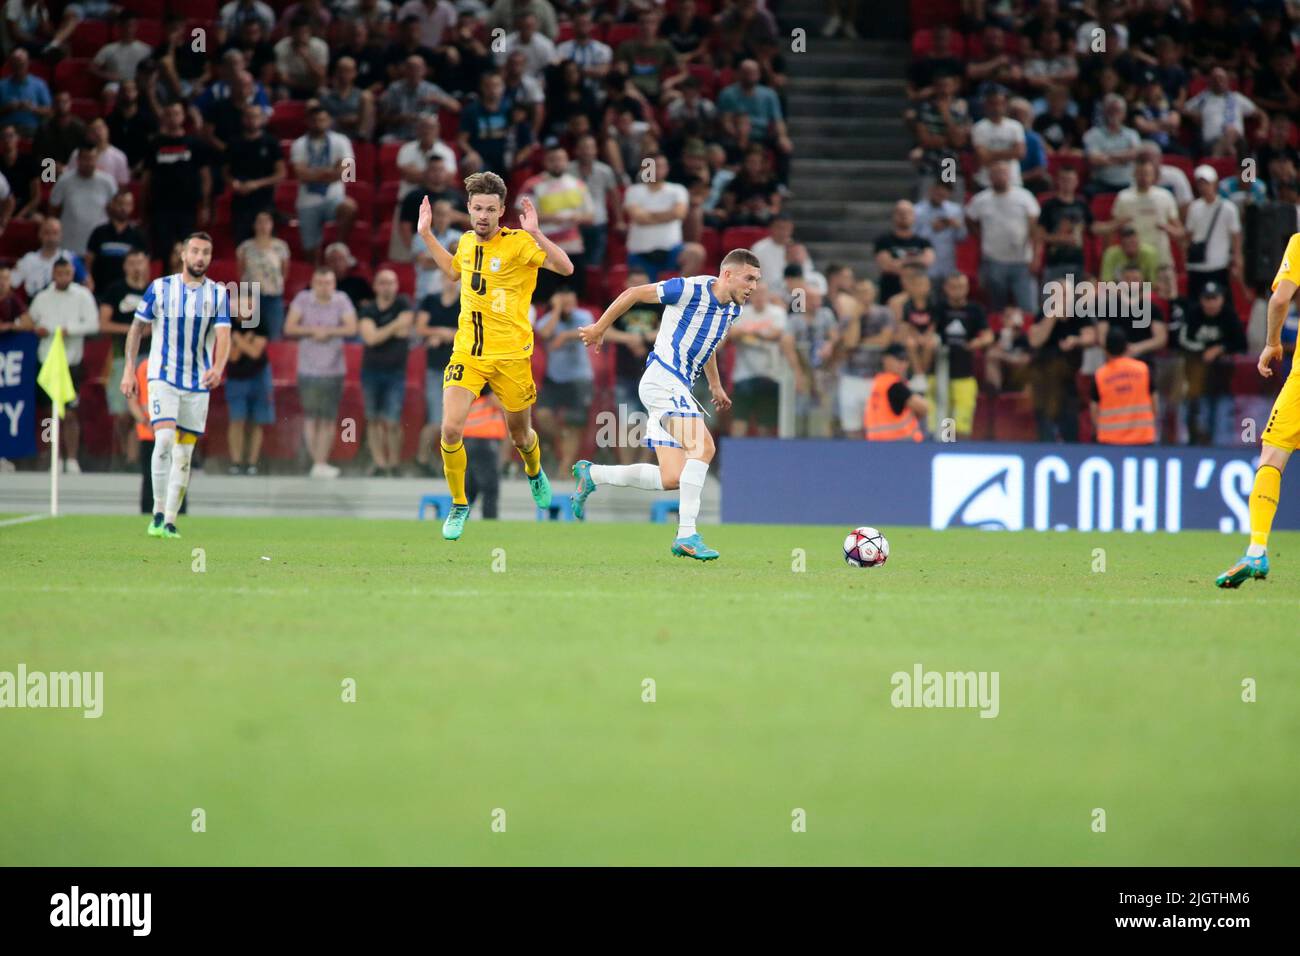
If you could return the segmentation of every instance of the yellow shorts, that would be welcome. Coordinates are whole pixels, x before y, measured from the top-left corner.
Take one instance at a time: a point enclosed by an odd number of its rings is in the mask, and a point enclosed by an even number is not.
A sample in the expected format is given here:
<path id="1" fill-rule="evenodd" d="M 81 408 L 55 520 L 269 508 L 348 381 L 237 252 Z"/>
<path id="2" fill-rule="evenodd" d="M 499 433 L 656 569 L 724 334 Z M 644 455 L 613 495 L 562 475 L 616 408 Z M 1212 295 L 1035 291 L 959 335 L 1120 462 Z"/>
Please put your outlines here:
<path id="1" fill-rule="evenodd" d="M 1295 450 L 1300 444 L 1300 376 L 1296 370 L 1300 369 L 1299 365 L 1293 365 L 1293 371 L 1288 377 L 1276 399 L 1269 417 L 1268 423 L 1260 437 L 1262 443 L 1290 451 Z"/>
<path id="2" fill-rule="evenodd" d="M 532 375 L 531 361 L 528 357 L 500 359 L 474 357 L 462 351 L 454 351 L 444 371 L 443 389 L 453 386 L 467 389 L 477 396 L 481 395 L 485 384 L 489 386 L 507 412 L 521 411 L 535 404 L 537 392 Z"/>
<path id="3" fill-rule="evenodd" d="M 968 435 L 972 433 L 975 409 L 978 397 L 978 381 L 973 377 L 950 379 L 949 386 L 950 407 L 956 434 L 961 435 Z M 936 378 L 931 374 L 928 378 L 930 409 L 927 424 L 931 433 L 938 432 Z"/>

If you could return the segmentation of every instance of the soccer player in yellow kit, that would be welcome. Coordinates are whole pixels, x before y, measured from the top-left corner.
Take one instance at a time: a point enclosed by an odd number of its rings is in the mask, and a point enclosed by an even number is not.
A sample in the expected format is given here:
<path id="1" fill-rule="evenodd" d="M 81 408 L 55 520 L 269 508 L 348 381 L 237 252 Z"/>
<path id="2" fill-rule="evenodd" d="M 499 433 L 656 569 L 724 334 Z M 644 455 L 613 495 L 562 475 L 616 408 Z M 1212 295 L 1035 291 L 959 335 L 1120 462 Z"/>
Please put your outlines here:
<path id="1" fill-rule="evenodd" d="M 1292 370 L 1275 401 L 1266 427 L 1260 437 L 1262 447 L 1259 464 L 1249 502 L 1251 534 L 1248 550 L 1238 562 L 1217 577 L 1215 584 L 1222 588 L 1235 588 L 1251 578 L 1264 579 L 1268 574 L 1267 542 L 1278 505 L 1282 473 L 1291 454 L 1300 443 L 1300 363 L 1293 362 Z M 1272 294 L 1268 303 L 1266 344 L 1260 353 L 1258 368 L 1261 376 L 1272 377 L 1271 362 L 1282 359 L 1281 330 L 1300 282 L 1300 232 L 1289 239 L 1281 264 L 1272 284 Z"/>
<path id="2" fill-rule="evenodd" d="M 460 315 L 452 353 L 443 375 L 444 402 L 441 435 L 442 458 L 453 504 L 442 529 L 445 540 L 459 540 L 469 511 L 465 487 L 467 456 L 463 442 L 463 431 L 471 405 L 487 384 L 502 404 L 511 438 L 523 460 L 533 498 L 540 508 L 551 503 L 551 486 L 541 466 L 540 439 L 532 427 L 530 409 L 537 397 L 531 370 L 534 338 L 528 315 L 539 267 L 567 276 L 575 271 L 567 254 L 541 233 L 536 210 L 528 199 L 523 200 L 519 230 L 500 226 L 507 193 L 505 182 L 494 172 L 472 174 L 465 181 L 472 230 L 462 234 L 454 253 L 445 250 L 432 233 L 432 209 L 427 195 L 419 208 L 417 231 L 440 268 L 449 279 L 461 279 Z"/>

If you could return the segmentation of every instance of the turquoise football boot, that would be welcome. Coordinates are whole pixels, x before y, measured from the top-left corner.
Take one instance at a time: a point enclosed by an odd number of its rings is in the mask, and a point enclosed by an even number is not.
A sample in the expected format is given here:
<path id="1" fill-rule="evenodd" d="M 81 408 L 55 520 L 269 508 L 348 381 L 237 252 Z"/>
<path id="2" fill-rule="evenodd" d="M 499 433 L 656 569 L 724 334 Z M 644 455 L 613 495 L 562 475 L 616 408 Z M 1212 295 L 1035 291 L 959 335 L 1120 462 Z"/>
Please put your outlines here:
<path id="1" fill-rule="evenodd" d="M 538 475 L 528 478 L 532 496 L 538 508 L 546 509 L 550 506 L 552 499 L 552 491 L 550 483 L 543 469 L 539 469 Z"/>
<path id="2" fill-rule="evenodd" d="M 1253 578 L 1260 580 L 1266 579 L 1269 572 L 1269 562 L 1266 554 L 1256 557 L 1243 556 L 1237 563 L 1217 577 L 1215 583 L 1218 588 L 1235 589 L 1248 580 Z"/>
<path id="3" fill-rule="evenodd" d="M 458 540 L 462 535 L 465 523 L 470 513 L 470 508 L 469 504 L 463 505 L 453 504 L 443 526 L 443 537 L 447 540 Z"/>
<path id="4" fill-rule="evenodd" d="M 576 519 L 583 520 L 585 515 L 585 502 L 588 496 L 595 491 L 597 487 L 590 475 L 591 462 L 587 460 L 580 460 L 573 467 L 572 471 L 576 485 L 576 490 L 571 499 L 571 510 Z"/>
<path id="5" fill-rule="evenodd" d="M 671 550 L 674 555 L 681 557 L 689 557 L 697 560 L 708 561 L 717 559 L 720 555 L 717 551 L 707 547 L 698 533 L 683 538 L 679 538 L 674 541 Z"/>
<path id="6" fill-rule="evenodd" d="M 163 537 L 164 533 L 163 513 L 155 513 L 147 530 L 147 534 L 152 537 Z"/>

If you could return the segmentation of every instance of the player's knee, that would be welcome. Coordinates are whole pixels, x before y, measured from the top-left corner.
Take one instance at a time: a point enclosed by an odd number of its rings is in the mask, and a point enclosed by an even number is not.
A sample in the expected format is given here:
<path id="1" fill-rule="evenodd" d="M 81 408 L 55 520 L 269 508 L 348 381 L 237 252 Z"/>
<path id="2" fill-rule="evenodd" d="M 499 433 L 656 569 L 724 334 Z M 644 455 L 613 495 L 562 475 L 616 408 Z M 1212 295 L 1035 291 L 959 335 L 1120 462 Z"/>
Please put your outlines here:
<path id="1" fill-rule="evenodd" d="M 463 434 L 463 426 L 452 423 L 444 422 L 441 429 L 441 440 L 444 445 L 454 447 L 462 442 Z"/>
<path id="2" fill-rule="evenodd" d="M 530 439 L 531 428 L 526 425 L 511 425 L 509 431 L 512 442 L 517 448 L 523 449 L 531 446 L 531 437 Z"/>

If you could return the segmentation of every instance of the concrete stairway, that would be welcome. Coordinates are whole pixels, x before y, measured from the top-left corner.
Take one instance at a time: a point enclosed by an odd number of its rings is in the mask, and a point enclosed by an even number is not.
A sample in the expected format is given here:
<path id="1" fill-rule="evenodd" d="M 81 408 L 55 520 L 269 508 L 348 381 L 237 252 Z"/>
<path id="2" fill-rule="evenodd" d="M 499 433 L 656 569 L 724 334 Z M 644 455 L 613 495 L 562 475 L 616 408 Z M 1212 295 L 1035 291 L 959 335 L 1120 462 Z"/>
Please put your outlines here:
<path id="1" fill-rule="evenodd" d="M 795 240 L 805 243 L 819 270 L 834 262 L 853 266 L 856 274 L 875 276 L 873 242 L 887 228 L 891 206 L 900 198 L 910 198 L 916 175 L 906 156 L 913 143 L 901 119 L 907 105 L 904 91 L 909 48 L 903 39 L 865 39 L 826 39 L 820 36 L 826 10 L 821 0 L 785 0 L 775 9 L 786 32 L 797 27 L 807 30 L 805 53 L 787 52 L 789 129 L 795 148 L 790 181 L 791 199 L 787 208 L 795 219 Z"/>

